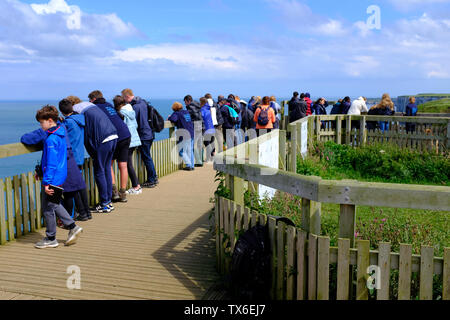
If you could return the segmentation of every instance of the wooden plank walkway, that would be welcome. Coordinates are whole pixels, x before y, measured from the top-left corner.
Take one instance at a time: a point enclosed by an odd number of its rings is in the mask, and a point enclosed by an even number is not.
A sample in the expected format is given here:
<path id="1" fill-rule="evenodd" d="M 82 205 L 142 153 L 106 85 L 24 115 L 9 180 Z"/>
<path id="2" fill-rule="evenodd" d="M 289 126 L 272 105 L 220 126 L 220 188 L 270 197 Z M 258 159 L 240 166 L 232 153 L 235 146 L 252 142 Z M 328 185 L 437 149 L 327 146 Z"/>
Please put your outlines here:
<path id="1" fill-rule="evenodd" d="M 0 247 L 0 299 L 96 299 L 100 300 L 115 299 L 164 299 L 171 300 L 188 299 L 201 299 L 208 290 L 220 279 L 215 267 L 215 241 L 210 230 L 212 223 L 209 218 L 213 206 L 209 201 L 216 187 L 214 180 L 215 171 L 209 163 L 202 168 L 198 168 L 193 172 L 180 171 L 160 179 L 160 185 L 154 189 L 145 189 L 142 195 L 130 196 L 128 204 L 116 204 L 116 210 L 109 214 L 94 214 L 91 221 L 77 223 L 85 229 L 76 246 L 64 247 L 68 231 L 57 228 L 57 240 L 61 243 L 58 248 L 41 250 L 35 249 L 33 245 L 45 235 L 45 229 L 18 239 L 16 241 Z M 81 290 L 68 290 L 66 283 L 71 274 L 67 274 L 67 268 L 73 265 L 79 266 L 81 273 Z"/>

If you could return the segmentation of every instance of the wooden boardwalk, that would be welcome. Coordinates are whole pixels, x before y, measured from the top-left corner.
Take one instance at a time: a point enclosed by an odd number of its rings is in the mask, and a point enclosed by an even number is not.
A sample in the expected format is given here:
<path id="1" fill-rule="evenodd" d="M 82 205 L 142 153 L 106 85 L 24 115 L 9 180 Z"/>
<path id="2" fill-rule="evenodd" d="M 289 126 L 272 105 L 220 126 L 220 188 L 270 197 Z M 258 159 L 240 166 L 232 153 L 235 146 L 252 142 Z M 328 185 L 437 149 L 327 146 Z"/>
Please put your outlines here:
<path id="1" fill-rule="evenodd" d="M 38 233 L 29 234 L 13 242 L 0 247 L 0 299 L 147 299 L 187 300 L 199 299 L 220 279 L 215 267 L 215 241 L 210 230 L 213 223 L 209 219 L 213 206 L 209 201 L 216 187 L 212 165 L 208 164 L 192 172 L 179 171 L 160 179 L 160 185 L 154 189 L 144 189 L 143 195 L 129 196 L 128 204 L 116 204 L 116 210 L 109 214 L 93 214 L 93 219 L 88 222 L 77 222 L 85 229 L 76 246 L 64 247 L 68 231 L 57 228 L 57 240 L 61 243 L 58 248 L 41 250 L 35 249 L 33 245 L 45 235 L 45 229 L 41 229 Z M 81 290 L 67 289 L 67 280 L 71 275 L 67 273 L 67 268 L 72 265 L 79 266 L 81 273 Z"/>

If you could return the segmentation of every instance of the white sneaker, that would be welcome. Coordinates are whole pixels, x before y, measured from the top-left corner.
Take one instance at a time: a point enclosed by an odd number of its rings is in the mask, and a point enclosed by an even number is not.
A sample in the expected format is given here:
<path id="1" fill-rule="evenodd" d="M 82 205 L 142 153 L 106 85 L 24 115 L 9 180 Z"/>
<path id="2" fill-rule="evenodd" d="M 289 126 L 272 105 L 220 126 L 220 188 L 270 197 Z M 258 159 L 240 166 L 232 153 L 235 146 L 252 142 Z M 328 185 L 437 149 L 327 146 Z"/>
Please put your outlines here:
<path id="1" fill-rule="evenodd" d="M 76 227 L 69 231 L 68 238 L 66 242 L 65 241 L 65 246 L 68 246 L 76 243 L 77 239 L 79 235 L 83 230 L 81 227 L 77 226 Z"/>
<path id="2" fill-rule="evenodd" d="M 39 249 L 51 248 L 55 248 L 59 246 L 59 244 L 57 240 L 56 239 L 52 241 L 45 237 L 44 239 L 35 244 L 35 247 Z"/>
<path id="3" fill-rule="evenodd" d="M 137 195 L 142 194 L 142 188 L 140 188 L 137 190 L 133 188 L 132 188 L 128 190 L 127 189 L 126 194 L 131 195 Z"/>

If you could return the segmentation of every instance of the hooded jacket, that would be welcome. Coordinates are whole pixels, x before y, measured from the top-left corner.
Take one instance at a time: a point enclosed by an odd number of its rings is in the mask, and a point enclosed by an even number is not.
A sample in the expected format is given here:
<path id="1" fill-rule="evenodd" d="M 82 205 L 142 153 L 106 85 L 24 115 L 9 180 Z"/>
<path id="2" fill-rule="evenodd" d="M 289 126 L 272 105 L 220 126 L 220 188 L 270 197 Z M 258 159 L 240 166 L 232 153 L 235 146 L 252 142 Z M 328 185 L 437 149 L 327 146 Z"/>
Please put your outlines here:
<path id="1" fill-rule="evenodd" d="M 83 178 L 81 173 L 75 161 L 69 139 L 68 139 L 67 134 L 65 138 L 67 147 L 67 177 L 64 182 L 62 186 L 65 192 L 72 192 L 85 189 L 86 185 Z M 21 139 L 21 143 L 28 145 L 33 145 L 42 150 L 45 141 L 48 135 L 43 129 L 38 129 L 34 131 L 23 135 Z M 43 162 L 41 159 L 41 165 Z M 64 125 L 61 126 L 64 128 Z"/>
<path id="2" fill-rule="evenodd" d="M 234 129 L 235 127 L 235 125 L 231 123 L 230 122 L 231 115 L 230 112 L 228 102 L 225 104 L 223 104 L 223 105 L 220 109 L 221 114 L 224 121 L 223 126 L 224 129 Z"/>
<path id="3" fill-rule="evenodd" d="M 78 166 L 83 166 L 85 157 L 84 136 L 85 119 L 84 115 L 77 114 L 73 114 L 67 117 L 66 117 L 63 123 L 66 127 L 68 136 L 76 162 Z"/>
<path id="4" fill-rule="evenodd" d="M 138 133 L 141 141 L 149 141 L 155 138 L 153 131 L 150 126 L 149 121 L 148 112 L 148 108 L 147 104 L 145 100 L 139 97 L 135 97 L 131 102 L 132 107 L 135 112 L 136 116 L 136 120 L 138 125 Z"/>
<path id="5" fill-rule="evenodd" d="M 94 105 L 92 105 L 82 109 L 82 114 L 85 118 L 85 135 L 84 142 L 86 149 L 90 155 L 90 156 L 94 158 L 96 154 L 96 150 L 101 146 L 103 142 L 107 139 L 116 139 L 118 138 L 116 129 L 111 121 L 107 115 L 100 109 Z M 79 105 L 75 105 L 74 109 Z"/>
<path id="6" fill-rule="evenodd" d="M 307 116 L 307 104 L 305 100 L 304 99 L 300 100 L 299 98 L 294 97 L 289 101 L 288 105 L 289 107 L 289 122 L 291 123 L 303 118 Z"/>
<path id="7" fill-rule="evenodd" d="M 67 177 L 67 154 L 66 133 L 64 128 L 60 125 L 59 125 L 46 131 L 47 137 L 44 143 L 42 158 L 42 166 L 43 176 L 42 185 L 45 186 L 51 185 L 62 186 Z"/>
<path id="8" fill-rule="evenodd" d="M 359 97 L 358 99 L 353 101 L 349 110 L 347 114 L 350 115 L 361 115 L 362 112 L 368 113 L 368 107 L 367 109 L 366 103 L 363 97 Z"/>
<path id="9" fill-rule="evenodd" d="M 204 127 L 204 134 L 215 134 L 215 129 L 211 115 L 211 108 L 207 102 L 201 109 L 201 111 Z"/>
<path id="10" fill-rule="evenodd" d="M 416 104 L 409 103 L 406 107 L 405 112 L 405 116 L 417 116 L 418 108 Z"/>
<path id="11" fill-rule="evenodd" d="M 351 103 L 349 102 L 344 102 L 346 101 L 342 102 L 341 107 L 341 114 L 345 114 L 344 115 L 348 114 L 348 112 L 351 106 Z"/>
<path id="12" fill-rule="evenodd" d="M 304 99 L 307 105 L 307 109 L 306 114 L 308 116 L 312 115 L 312 113 L 313 109 L 312 111 L 313 102 L 310 98 L 310 94 L 308 93 L 306 93 Z"/>
<path id="13" fill-rule="evenodd" d="M 96 104 L 98 108 L 100 108 L 109 118 L 115 127 L 119 138 L 118 139 L 119 142 L 127 139 L 131 138 L 131 134 L 127 126 L 117 113 L 117 112 L 114 107 L 103 98 L 100 98 L 95 100 L 94 104 Z"/>
<path id="14" fill-rule="evenodd" d="M 177 143 L 179 143 L 183 141 L 183 134 L 179 134 L 179 129 L 183 129 L 189 132 L 190 138 L 191 139 L 195 138 L 194 137 L 194 124 L 188 111 L 186 110 L 178 110 L 180 111 L 176 111 L 167 119 L 170 121 L 176 126 L 177 130 L 177 135 L 178 139 Z"/>
<path id="15" fill-rule="evenodd" d="M 131 105 L 127 104 L 121 108 L 120 112 L 124 117 L 124 121 L 128 128 L 130 132 L 131 136 L 130 148 L 141 146 L 141 142 L 137 128 L 138 128 L 138 125 L 136 119 L 136 114 Z"/>
<path id="16" fill-rule="evenodd" d="M 211 106 L 211 110 L 215 109 L 215 112 L 217 123 L 216 127 L 217 126 L 222 126 L 224 121 L 218 105 L 213 99 L 208 99 L 208 104 Z"/>
<path id="17" fill-rule="evenodd" d="M 327 114 L 326 107 L 327 106 L 317 103 L 313 106 L 312 110 L 313 109 L 315 115 L 325 115 Z"/>
<path id="18" fill-rule="evenodd" d="M 188 106 L 187 104 L 186 108 L 190 114 L 193 122 L 200 121 L 202 121 L 201 108 L 199 102 L 195 101 L 192 101 Z"/>

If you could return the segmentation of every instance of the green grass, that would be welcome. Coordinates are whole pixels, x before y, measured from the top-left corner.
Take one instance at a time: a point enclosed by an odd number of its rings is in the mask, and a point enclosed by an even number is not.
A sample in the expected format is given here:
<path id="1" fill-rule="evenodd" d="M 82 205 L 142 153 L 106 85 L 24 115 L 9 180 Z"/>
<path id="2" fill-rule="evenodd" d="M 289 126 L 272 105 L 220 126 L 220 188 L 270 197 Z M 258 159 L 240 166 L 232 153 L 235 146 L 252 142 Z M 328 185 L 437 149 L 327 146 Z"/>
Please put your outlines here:
<path id="1" fill-rule="evenodd" d="M 330 141 L 325 143 L 319 143 L 314 145 L 310 156 L 305 161 L 299 156 L 297 162 L 297 173 L 309 176 L 319 176 L 325 179 L 333 180 L 352 179 L 361 181 L 412 184 L 450 186 L 450 158 L 446 155 L 437 155 L 432 153 L 418 152 L 406 149 L 401 149 L 394 145 L 384 144 L 375 144 L 358 148 L 346 145 L 340 145 Z"/>
<path id="2" fill-rule="evenodd" d="M 450 113 L 450 98 L 445 98 L 447 99 L 444 99 L 433 101 L 428 102 L 424 104 L 418 106 L 418 112 L 425 113 Z"/>

